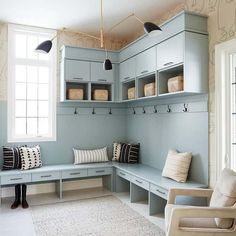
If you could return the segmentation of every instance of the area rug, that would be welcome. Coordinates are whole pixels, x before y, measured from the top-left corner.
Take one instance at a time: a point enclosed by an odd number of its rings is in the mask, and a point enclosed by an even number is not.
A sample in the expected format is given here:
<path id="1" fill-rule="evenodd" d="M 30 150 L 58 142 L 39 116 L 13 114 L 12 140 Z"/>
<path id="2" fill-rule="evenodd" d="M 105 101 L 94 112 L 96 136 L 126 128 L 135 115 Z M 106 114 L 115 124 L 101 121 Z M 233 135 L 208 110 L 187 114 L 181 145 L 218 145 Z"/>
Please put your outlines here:
<path id="1" fill-rule="evenodd" d="M 38 236 L 119 236 L 163 236 L 166 234 L 155 225 L 123 203 L 120 200 L 113 196 L 102 197 L 75 201 L 44 205 L 34 206 L 31 207 L 31 212 L 36 234 Z"/>

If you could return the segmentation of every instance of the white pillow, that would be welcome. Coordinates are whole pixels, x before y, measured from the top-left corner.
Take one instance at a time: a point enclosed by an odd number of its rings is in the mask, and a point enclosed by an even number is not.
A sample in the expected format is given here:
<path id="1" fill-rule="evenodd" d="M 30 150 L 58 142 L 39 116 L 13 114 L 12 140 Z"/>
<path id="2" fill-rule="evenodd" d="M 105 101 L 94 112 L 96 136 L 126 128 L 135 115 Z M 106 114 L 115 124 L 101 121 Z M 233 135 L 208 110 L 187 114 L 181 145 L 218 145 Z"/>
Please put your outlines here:
<path id="1" fill-rule="evenodd" d="M 173 150 L 169 150 L 166 160 L 165 166 L 164 166 L 162 174 L 163 177 L 167 177 L 172 179 L 178 182 L 186 182 L 191 161 L 192 155 L 190 152 L 180 153 L 179 153 L 175 150 L 171 149 Z"/>
<path id="2" fill-rule="evenodd" d="M 26 170 L 41 167 L 42 165 L 41 157 L 40 146 L 38 145 L 34 147 L 21 147 L 19 148 L 20 152 L 21 162 L 21 170 Z"/>
<path id="3" fill-rule="evenodd" d="M 74 153 L 74 164 L 90 163 L 97 162 L 106 162 L 110 160 L 108 160 L 107 151 L 107 147 L 103 147 L 105 148 L 90 150 L 85 150 L 73 149 Z"/>

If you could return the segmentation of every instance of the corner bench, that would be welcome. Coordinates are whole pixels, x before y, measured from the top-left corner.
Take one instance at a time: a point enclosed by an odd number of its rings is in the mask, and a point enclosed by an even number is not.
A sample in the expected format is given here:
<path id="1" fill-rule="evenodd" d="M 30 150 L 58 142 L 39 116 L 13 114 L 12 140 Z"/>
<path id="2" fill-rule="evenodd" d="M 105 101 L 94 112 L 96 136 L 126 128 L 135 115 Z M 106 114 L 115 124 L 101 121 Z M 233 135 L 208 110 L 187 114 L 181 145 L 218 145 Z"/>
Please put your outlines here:
<path id="1" fill-rule="evenodd" d="M 188 180 L 186 183 L 179 183 L 170 179 L 161 176 L 161 171 L 155 168 L 142 164 L 131 164 L 112 162 L 107 162 L 105 163 L 98 163 L 75 165 L 71 164 L 53 165 L 43 166 L 40 168 L 22 171 L 20 170 L 14 170 L 0 171 L 0 203 L 2 195 L 1 190 L 4 187 L 10 186 L 21 183 L 32 184 L 51 182 L 55 182 L 57 191 L 59 198 L 63 198 L 63 183 L 66 181 L 97 177 L 102 177 L 103 181 L 103 186 L 114 192 L 125 192 L 130 191 L 130 202 L 136 202 L 144 200 L 148 200 L 149 208 L 149 213 L 150 215 L 162 212 L 166 203 L 168 192 L 171 188 L 206 188 L 207 185 Z"/>

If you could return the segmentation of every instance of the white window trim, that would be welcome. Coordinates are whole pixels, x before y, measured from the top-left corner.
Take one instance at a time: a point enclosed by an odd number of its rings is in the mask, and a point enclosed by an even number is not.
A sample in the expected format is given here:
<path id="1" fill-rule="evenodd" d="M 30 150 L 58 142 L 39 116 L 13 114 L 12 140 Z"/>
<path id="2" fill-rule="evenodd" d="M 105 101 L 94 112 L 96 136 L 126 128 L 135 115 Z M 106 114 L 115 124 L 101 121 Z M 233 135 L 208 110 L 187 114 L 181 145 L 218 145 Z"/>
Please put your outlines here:
<path id="1" fill-rule="evenodd" d="M 51 120 L 51 133 L 50 137 L 44 136 L 30 136 L 14 137 L 13 130 L 14 122 L 8 120 L 7 125 L 7 137 L 8 143 L 25 142 L 39 142 L 52 141 L 56 141 L 56 136 L 57 136 L 56 132 L 57 110 L 57 98 L 56 94 L 57 88 L 57 41 L 58 40 L 54 39 L 52 48 L 50 52 L 52 55 L 53 60 L 52 62 L 53 74 L 51 84 L 51 88 L 49 96 L 51 96 L 52 102 L 52 107 L 49 108 L 52 112 Z M 8 99 L 7 114 L 8 118 L 13 117 L 14 101 L 13 102 L 14 97 L 13 95 L 14 93 L 13 88 L 16 86 L 13 86 L 12 73 L 12 68 L 13 58 L 8 56 L 8 94 Z M 35 27 L 26 26 L 13 24 L 8 24 L 8 42 L 13 39 L 12 35 L 13 29 L 34 31 L 37 30 L 38 32 L 47 33 L 51 34 L 52 38 L 57 34 L 56 30 L 47 29 Z M 12 55 L 12 48 L 8 47 L 8 55 Z"/>
<path id="2" fill-rule="evenodd" d="M 231 93 L 229 84 L 227 84 L 231 81 L 226 78 L 230 78 L 231 69 L 230 65 L 232 64 L 230 59 L 232 54 L 236 52 L 236 39 L 232 39 L 232 40 L 219 44 L 215 46 L 215 103 L 216 115 L 215 119 L 216 129 L 216 160 L 217 176 L 219 176 L 221 171 L 224 167 L 228 167 L 229 163 L 230 149 L 231 151 L 229 139 L 231 131 L 230 122 L 230 116 L 226 111 L 230 111 L 230 96 L 226 95 Z M 224 160 L 224 166 L 222 163 Z M 222 162 L 222 157 L 224 159 Z"/>

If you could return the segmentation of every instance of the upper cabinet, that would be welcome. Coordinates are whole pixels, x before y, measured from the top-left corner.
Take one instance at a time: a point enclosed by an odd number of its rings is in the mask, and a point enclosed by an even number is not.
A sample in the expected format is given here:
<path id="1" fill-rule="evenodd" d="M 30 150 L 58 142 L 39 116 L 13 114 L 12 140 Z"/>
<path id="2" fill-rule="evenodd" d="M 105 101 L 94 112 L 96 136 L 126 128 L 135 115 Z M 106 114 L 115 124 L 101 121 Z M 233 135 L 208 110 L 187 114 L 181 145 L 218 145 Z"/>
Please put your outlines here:
<path id="1" fill-rule="evenodd" d="M 86 61 L 75 60 L 65 59 L 65 80 L 68 81 L 72 80 L 83 81 L 89 81 L 90 79 L 90 62 Z"/>
<path id="2" fill-rule="evenodd" d="M 131 58 L 121 63 L 120 62 L 119 70 L 120 78 L 120 82 L 126 81 L 131 79 L 135 78 L 135 58 L 133 58 L 135 57 Z"/>
<path id="3" fill-rule="evenodd" d="M 171 66 L 181 63 L 183 63 L 184 59 L 184 32 L 181 33 L 170 38 L 164 41 L 156 46 L 157 60 L 156 59 L 157 70 L 158 70 Z"/>
<path id="4" fill-rule="evenodd" d="M 115 80 L 115 66 L 113 63 L 113 69 L 111 70 L 104 70 L 103 67 L 103 63 L 99 62 L 91 62 L 91 81 L 96 82 L 101 82 L 108 83 L 106 82 L 113 83 Z"/>
<path id="5" fill-rule="evenodd" d="M 144 76 L 151 73 L 155 72 L 156 68 L 156 51 L 155 47 L 153 47 L 149 49 L 145 51 L 144 51 L 137 55 L 135 59 L 136 59 L 136 77 Z"/>

